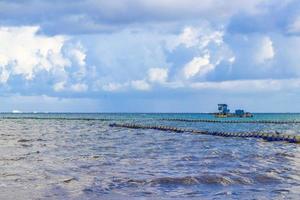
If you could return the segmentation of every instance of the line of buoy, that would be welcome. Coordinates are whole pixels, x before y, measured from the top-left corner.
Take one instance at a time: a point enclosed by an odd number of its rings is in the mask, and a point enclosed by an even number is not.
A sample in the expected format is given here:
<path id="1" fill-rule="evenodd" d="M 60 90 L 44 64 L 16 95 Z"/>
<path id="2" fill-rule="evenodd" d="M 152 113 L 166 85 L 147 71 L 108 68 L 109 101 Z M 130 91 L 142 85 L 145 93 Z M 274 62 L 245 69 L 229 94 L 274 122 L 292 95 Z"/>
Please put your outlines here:
<path id="1" fill-rule="evenodd" d="M 122 119 L 104 118 L 88 118 L 82 117 L 84 118 L 72 117 L 25 117 L 21 116 L 23 117 L 0 117 L 0 120 L 71 120 L 88 121 L 111 121 L 120 120 L 118 121 L 125 120 L 129 120 L 127 119 Z"/>
<path id="2" fill-rule="evenodd" d="M 164 118 L 159 120 L 168 121 L 173 121 L 190 122 L 199 122 L 216 123 L 254 123 L 271 124 L 295 124 L 300 123 L 300 121 L 293 120 L 289 121 L 264 120 L 223 120 L 205 119 L 191 119 L 173 118 Z"/>
<path id="3" fill-rule="evenodd" d="M 284 141 L 292 143 L 300 143 L 300 136 L 284 134 L 265 133 L 257 132 L 251 132 L 237 133 L 229 132 L 211 131 L 207 131 L 192 129 L 188 129 L 175 127 L 156 125 L 145 125 L 135 124 L 129 123 L 131 124 L 124 123 L 126 124 L 111 123 L 113 124 L 109 124 L 109 126 L 114 127 L 118 127 L 136 129 L 151 129 L 163 131 L 171 131 L 180 133 L 187 132 L 193 133 L 196 134 L 201 134 L 217 136 L 228 137 L 234 137 L 255 138 L 261 138 L 267 141 Z"/>

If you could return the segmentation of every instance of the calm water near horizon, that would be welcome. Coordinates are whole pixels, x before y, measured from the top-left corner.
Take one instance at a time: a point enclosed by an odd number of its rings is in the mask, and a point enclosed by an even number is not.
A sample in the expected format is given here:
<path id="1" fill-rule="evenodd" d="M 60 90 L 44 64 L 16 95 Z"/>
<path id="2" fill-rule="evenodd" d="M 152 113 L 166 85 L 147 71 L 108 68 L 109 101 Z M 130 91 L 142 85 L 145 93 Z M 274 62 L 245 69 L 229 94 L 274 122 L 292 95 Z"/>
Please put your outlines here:
<path id="1" fill-rule="evenodd" d="M 26 113 L 22 114 L 0 113 L 0 199 L 176 199 L 300 199 L 300 145 L 281 142 L 266 142 L 260 139 L 230 138 L 184 133 L 165 132 L 156 130 L 139 130 L 123 128 L 109 127 L 109 123 L 115 122 L 126 123 L 157 124 L 206 130 L 212 130 L 237 132 L 260 131 L 299 134 L 300 124 L 255 124 L 239 123 L 235 124 L 194 122 L 162 121 L 161 118 L 202 119 L 214 119 L 211 114 L 158 114 L 136 113 L 116 114 L 106 113 L 81 114 L 62 113 L 38 114 Z M 262 113 L 255 116 L 249 120 L 300 120 L 300 114 L 292 113 L 272 114 Z"/>

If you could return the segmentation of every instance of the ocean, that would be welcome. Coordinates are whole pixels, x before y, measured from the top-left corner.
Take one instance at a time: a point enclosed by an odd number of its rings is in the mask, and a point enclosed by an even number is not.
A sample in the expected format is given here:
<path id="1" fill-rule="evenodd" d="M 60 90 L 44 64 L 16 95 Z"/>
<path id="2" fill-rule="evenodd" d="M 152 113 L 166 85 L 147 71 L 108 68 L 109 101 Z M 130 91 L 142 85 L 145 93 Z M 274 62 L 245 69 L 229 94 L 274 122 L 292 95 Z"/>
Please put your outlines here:
<path id="1" fill-rule="evenodd" d="M 162 125 L 202 130 L 234 132 L 261 132 L 299 134 L 300 123 L 277 124 L 253 123 L 220 123 L 171 121 L 161 120 L 167 118 L 190 119 L 214 119 L 214 115 L 206 114 L 153 114 L 141 113 L 137 114 L 129 113 L 124 114 L 112 113 L 97 114 L 65 113 L 29 113 L 19 114 L 1 113 L 0 121 L 0 199 L 142 199 L 300 199 L 300 144 L 296 144 L 284 142 L 268 142 L 261 139 L 251 138 L 234 138 L 195 134 L 186 132 L 180 133 L 147 129 L 132 129 L 108 126 L 112 123 L 128 123 Z M 261 113 L 248 120 L 300 121 L 300 114 L 293 113 L 265 114 Z M 246 120 L 237 117 L 233 120 Z"/>

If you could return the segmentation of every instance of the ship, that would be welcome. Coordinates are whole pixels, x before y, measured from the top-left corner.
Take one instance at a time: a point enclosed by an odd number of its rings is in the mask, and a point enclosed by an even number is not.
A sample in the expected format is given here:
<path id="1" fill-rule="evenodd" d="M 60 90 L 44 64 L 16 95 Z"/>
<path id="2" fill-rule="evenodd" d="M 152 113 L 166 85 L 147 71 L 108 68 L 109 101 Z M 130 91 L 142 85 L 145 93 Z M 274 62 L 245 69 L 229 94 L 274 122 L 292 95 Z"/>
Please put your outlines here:
<path id="1" fill-rule="evenodd" d="M 253 117 L 253 114 L 249 112 L 245 112 L 244 110 L 240 109 L 235 110 L 235 112 L 234 113 L 230 113 L 230 109 L 228 109 L 228 105 L 226 104 L 218 104 L 218 112 L 213 114 L 216 115 L 214 116 L 220 118 L 235 117 L 239 117 L 244 118 Z"/>

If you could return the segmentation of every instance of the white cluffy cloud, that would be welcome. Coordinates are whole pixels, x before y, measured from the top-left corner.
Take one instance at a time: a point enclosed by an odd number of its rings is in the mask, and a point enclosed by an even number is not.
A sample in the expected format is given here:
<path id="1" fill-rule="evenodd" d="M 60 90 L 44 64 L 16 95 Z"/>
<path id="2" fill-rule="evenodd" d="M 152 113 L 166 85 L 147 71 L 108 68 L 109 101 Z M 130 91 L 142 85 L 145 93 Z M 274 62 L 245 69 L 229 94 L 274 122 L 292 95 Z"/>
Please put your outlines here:
<path id="1" fill-rule="evenodd" d="M 251 92 L 266 91 L 278 91 L 289 90 L 289 91 L 293 90 L 298 91 L 300 87 L 300 78 L 295 78 L 297 79 L 283 79 L 279 80 L 273 79 L 265 79 L 243 80 L 235 80 L 216 82 L 197 82 L 189 85 L 189 87 L 196 89 L 208 89 L 225 90 L 238 92 L 245 91 Z"/>
<path id="2" fill-rule="evenodd" d="M 231 50 L 223 40 L 224 31 L 220 29 L 214 29 L 208 24 L 203 24 L 202 26 L 194 27 L 185 27 L 180 35 L 178 35 L 177 39 L 173 48 L 174 49 L 180 45 L 183 45 L 184 47 L 194 51 L 193 57 L 183 66 L 181 72 L 186 80 L 194 77 L 203 78 L 210 72 L 214 70 L 222 61 L 224 61 L 230 64 L 235 63 L 235 57 Z"/>
<path id="3" fill-rule="evenodd" d="M 202 76 L 206 74 L 214 69 L 214 65 L 210 63 L 210 58 L 209 54 L 207 54 L 201 57 L 195 57 L 188 63 L 184 66 L 183 71 L 185 78 L 189 79 L 197 75 L 200 76 Z"/>
<path id="4" fill-rule="evenodd" d="M 196 47 L 200 49 L 203 49 L 207 47 L 210 43 L 214 43 L 220 46 L 223 42 L 223 31 L 213 30 L 208 26 L 202 26 L 206 28 L 202 29 L 194 27 L 188 27 L 184 28 L 182 32 L 179 36 L 176 43 L 175 42 L 175 47 L 181 44 L 185 45 L 188 48 L 192 47 Z"/>
<path id="5" fill-rule="evenodd" d="M 86 56 L 84 50 L 78 45 L 72 45 L 67 37 L 58 35 L 59 36 L 47 36 L 38 34 L 39 28 L 38 26 L 24 26 L 22 27 L 0 27 L 0 82 L 3 84 L 7 82 L 11 76 L 17 75 L 22 77 L 26 80 L 33 80 L 39 72 L 44 72 L 48 73 L 49 77 L 53 76 L 57 83 L 53 85 L 54 91 L 60 91 L 69 89 L 69 90 L 78 92 L 87 90 L 87 86 L 83 84 L 76 84 L 67 86 L 68 75 L 65 69 L 72 66 L 78 66 L 82 69 L 86 65 L 85 60 Z"/>
<path id="6" fill-rule="evenodd" d="M 300 32 L 300 16 L 298 16 L 288 27 L 288 33 L 295 34 L 299 34 Z"/>
<path id="7" fill-rule="evenodd" d="M 75 83 L 77 84 L 72 84 L 70 87 L 71 91 L 78 92 L 83 92 L 87 91 L 88 87 L 86 84 L 82 83 Z"/>
<path id="8" fill-rule="evenodd" d="M 102 87 L 103 90 L 106 91 L 110 92 L 117 91 L 118 91 L 124 88 L 124 85 L 119 83 L 110 83 L 106 84 L 103 86 Z"/>
<path id="9" fill-rule="evenodd" d="M 84 92 L 88 90 L 88 85 L 84 83 L 80 83 L 70 84 L 68 85 L 66 81 L 61 81 L 63 82 L 59 82 L 55 84 L 54 85 L 53 87 L 54 91 L 58 92 L 67 91 L 80 92 Z"/>
<path id="10" fill-rule="evenodd" d="M 151 89 L 151 87 L 149 83 L 148 83 L 144 80 L 133 80 L 135 81 L 131 81 L 131 85 L 134 89 L 139 90 L 146 91 Z"/>
<path id="11" fill-rule="evenodd" d="M 52 37 L 37 35 L 37 31 L 39 30 L 39 27 L 5 27 L 0 28 L 0 67 L 2 72 L 1 75 L 1 82 L 4 83 L 8 80 L 10 75 L 20 75 L 29 80 L 33 79 L 35 75 L 38 71 L 44 70 L 49 72 L 55 68 L 62 68 L 66 67 L 70 65 L 70 61 L 62 55 L 62 48 L 66 39 L 65 37 L 61 36 L 56 36 Z"/>
<path id="12" fill-rule="evenodd" d="M 101 90 L 112 92 L 123 90 L 133 89 L 143 91 L 148 91 L 152 88 L 151 84 L 156 83 L 163 84 L 167 83 L 168 73 L 168 69 L 164 68 L 150 68 L 148 71 L 147 75 L 144 79 L 128 81 L 123 83 L 119 83 L 113 82 L 105 84 L 101 87 L 103 89 Z"/>
<path id="13" fill-rule="evenodd" d="M 64 81 L 60 82 L 59 82 L 55 84 L 54 85 L 53 87 L 54 91 L 59 92 L 65 90 L 65 88 L 66 82 Z"/>
<path id="14" fill-rule="evenodd" d="M 155 82 L 162 83 L 166 82 L 166 81 L 168 77 L 168 69 L 162 68 L 150 68 L 148 71 L 148 78 L 150 82 Z"/>
<path id="15" fill-rule="evenodd" d="M 129 81 L 122 83 L 111 83 L 105 84 L 102 88 L 102 90 L 110 92 L 114 92 L 124 90 L 132 89 L 142 91 L 149 91 L 151 89 L 151 85 L 145 80 L 131 80 L 133 81 Z"/>
<path id="16" fill-rule="evenodd" d="M 257 50 L 256 57 L 256 61 L 259 63 L 263 63 L 274 58 L 275 54 L 275 49 L 274 51 L 273 43 L 270 37 L 263 37 L 259 46 L 261 47 Z"/>

